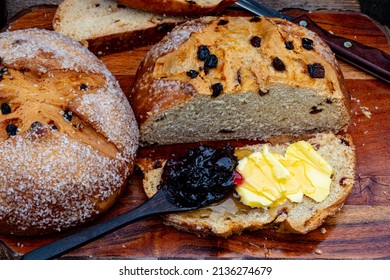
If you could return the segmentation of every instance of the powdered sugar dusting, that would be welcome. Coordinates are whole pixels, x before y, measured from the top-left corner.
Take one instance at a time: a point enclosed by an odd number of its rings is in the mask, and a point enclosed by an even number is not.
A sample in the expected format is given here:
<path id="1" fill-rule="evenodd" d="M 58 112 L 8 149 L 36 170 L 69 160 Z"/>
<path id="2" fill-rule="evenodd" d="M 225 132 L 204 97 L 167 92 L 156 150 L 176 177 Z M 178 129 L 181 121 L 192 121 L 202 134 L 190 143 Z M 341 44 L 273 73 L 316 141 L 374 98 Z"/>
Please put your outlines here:
<path id="1" fill-rule="evenodd" d="M 183 87 L 183 83 L 179 81 L 171 80 L 157 79 L 159 80 L 154 80 L 150 87 L 149 92 L 151 94 L 158 94 L 167 90 L 172 91 L 178 91 Z"/>
<path id="2" fill-rule="evenodd" d="M 137 147 L 138 127 L 136 123 L 135 118 L 130 106 L 126 100 L 119 100 L 115 98 L 107 98 L 107 89 L 99 89 L 97 94 L 83 95 L 80 110 L 81 114 L 88 116 L 89 120 L 94 124 L 97 130 L 105 135 L 109 141 L 114 143 L 121 152 L 120 157 L 124 157 L 128 161 L 133 161 Z"/>
<path id="3" fill-rule="evenodd" d="M 31 29 L 2 33 L 0 37 L 0 55 L 5 63 L 21 67 L 20 64 L 24 64 L 26 60 L 30 60 L 29 66 L 33 71 L 45 72 L 49 69 L 68 69 L 76 71 L 99 73 L 102 68 L 102 63 L 91 53 L 77 42 L 56 32 L 38 29 Z M 44 55 L 37 56 L 38 52 Z"/>
<path id="4" fill-rule="evenodd" d="M 100 212 L 98 203 L 109 199 L 111 195 L 118 191 L 125 181 L 123 174 L 129 174 L 126 164 L 116 159 L 110 159 L 103 156 L 97 151 L 70 138 L 65 134 L 58 132 L 51 133 L 46 137 L 38 140 L 28 133 L 24 136 L 16 136 L 0 143 L 0 156 L 2 160 L 0 167 L 0 221 L 15 225 L 22 231 L 31 227 L 44 230 L 49 227 L 58 230 L 64 229 L 85 221 Z"/>
<path id="5" fill-rule="evenodd" d="M 334 54 L 331 50 L 317 34 L 309 29 L 293 23 L 279 19 L 267 19 L 269 20 L 289 34 L 294 34 L 300 38 L 306 37 L 312 39 L 314 43 L 315 49 L 326 61 L 334 66 L 334 67 L 339 68 L 336 58 Z"/>
<path id="6" fill-rule="evenodd" d="M 176 27 L 159 43 L 152 47 L 146 56 L 145 61 L 151 59 L 156 60 L 157 58 L 175 50 L 184 42 L 189 39 L 192 33 L 199 31 L 209 23 L 213 18 L 211 17 L 204 17 L 204 18 L 193 20 Z"/>

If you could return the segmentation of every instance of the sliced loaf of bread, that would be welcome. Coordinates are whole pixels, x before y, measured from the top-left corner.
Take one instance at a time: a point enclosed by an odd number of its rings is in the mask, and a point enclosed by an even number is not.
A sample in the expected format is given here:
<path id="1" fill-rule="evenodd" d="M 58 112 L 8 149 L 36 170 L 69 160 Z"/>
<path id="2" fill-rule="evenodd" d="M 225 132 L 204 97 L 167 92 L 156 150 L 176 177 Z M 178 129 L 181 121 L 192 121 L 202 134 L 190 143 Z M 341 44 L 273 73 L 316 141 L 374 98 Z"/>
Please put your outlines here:
<path id="1" fill-rule="evenodd" d="M 204 15 L 218 12 L 223 10 L 227 6 L 237 2 L 237 0 L 163 0 L 165 1 L 157 0 L 151 0 L 147 1 L 141 0 L 118 0 L 117 2 L 121 3 L 127 6 L 132 8 L 139 9 L 151 12 L 164 14 L 171 15 L 192 16 L 197 15 Z"/>
<path id="2" fill-rule="evenodd" d="M 336 132 L 347 127 L 349 120 L 349 95 L 344 85 L 343 77 L 334 55 L 329 48 L 317 35 L 305 28 L 280 19 L 255 17 L 204 17 L 189 21 L 179 26 L 150 50 L 138 69 L 131 95 L 131 102 L 140 126 L 140 139 L 142 145 L 165 144 L 210 140 L 267 138 L 274 135 L 313 133 L 330 130 Z"/>
<path id="3" fill-rule="evenodd" d="M 313 145 L 318 152 L 334 169 L 329 196 L 323 201 L 319 203 L 305 196 L 302 202 L 298 203 L 287 202 L 276 207 L 268 208 L 252 208 L 241 203 L 239 198 L 235 193 L 221 202 L 194 211 L 177 214 L 169 214 L 164 216 L 165 223 L 181 230 L 192 232 L 202 235 L 212 234 L 218 236 L 227 237 L 233 234 L 238 234 L 245 230 L 255 230 L 268 227 L 276 227 L 282 231 L 304 234 L 317 228 L 323 223 L 326 218 L 336 213 L 341 209 L 353 186 L 355 174 L 355 150 L 350 135 L 336 136 L 330 132 L 303 136 L 285 141 L 285 138 L 274 138 L 269 150 L 280 153 L 284 153 L 287 147 L 287 143 L 304 139 Z M 140 158 L 137 163 L 144 173 L 143 187 L 148 197 L 152 196 L 156 193 L 166 160 L 153 160 Z M 235 153 L 239 159 L 249 152 L 262 150 L 263 144 L 258 145 L 236 148 Z"/>
<path id="4" fill-rule="evenodd" d="M 73 0 L 65 0 L 59 6 L 54 17 L 53 22 L 54 30 L 70 37 L 80 42 L 95 54 L 100 55 L 117 52 L 155 43 L 162 39 L 164 35 L 173 28 L 176 24 L 185 20 L 183 17 L 168 17 L 164 15 L 128 8 L 120 4 L 113 0 L 85 0 L 81 1 Z"/>

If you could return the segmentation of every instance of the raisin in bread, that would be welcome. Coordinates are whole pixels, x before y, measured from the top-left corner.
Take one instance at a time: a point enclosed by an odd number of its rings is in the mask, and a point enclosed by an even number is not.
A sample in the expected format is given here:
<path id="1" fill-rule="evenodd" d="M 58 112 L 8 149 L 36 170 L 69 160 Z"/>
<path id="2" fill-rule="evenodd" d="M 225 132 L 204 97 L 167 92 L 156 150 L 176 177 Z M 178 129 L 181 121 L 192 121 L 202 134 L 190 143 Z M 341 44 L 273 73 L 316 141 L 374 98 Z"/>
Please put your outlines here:
<path id="1" fill-rule="evenodd" d="M 349 95 L 345 87 L 342 74 L 334 55 L 329 48 L 317 35 L 305 28 L 280 19 L 253 17 L 206 17 L 186 22 L 178 27 L 148 52 L 138 69 L 131 94 L 131 102 L 140 126 L 140 141 L 141 145 L 164 144 L 210 140 L 267 138 L 272 135 L 313 133 L 330 130 L 336 132 L 347 127 L 349 120 Z"/>
<path id="2" fill-rule="evenodd" d="M 67 229 L 91 220 L 108 209 L 114 202 L 125 186 L 128 176 L 132 173 L 136 151 L 138 146 L 138 129 L 133 112 L 128 101 L 115 78 L 99 59 L 78 43 L 53 31 L 34 29 L 0 33 L 0 100 L 1 105 L 0 124 L 0 225 L 0 232 L 25 235 L 43 234 Z"/>
<path id="3" fill-rule="evenodd" d="M 228 197 L 221 202 L 194 211 L 177 214 L 169 214 L 164 216 L 165 223 L 182 230 L 203 235 L 213 234 L 218 236 L 227 237 L 233 234 L 239 234 L 246 230 L 255 230 L 263 228 L 275 227 L 281 231 L 304 234 L 317 228 L 322 224 L 326 218 L 340 211 L 353 186 L 355 174 L 355 151 L 350 135 L 336 136 L 330 132 L 314 134 L 299 137 L 289 140 L 293 142 L 303 139 L 312 144 L 318 152 L 334 169 L 329 196 L 323 201 L 319 203 L 305 196 L 300 203 L 287 202 L 276 207 L 267 207 L 252 208 L 241 203 L 238 195 L 234 194 Z M 144 172 L 143 186 L 148 197 L 153 196 L 157 190 L 166 159 L 154 161 L 148 158 L 137 159 L 137 164 Z M 284 153 L 289 142 L 281 138 L 275 137 L 272 144 L 268 143 L 271 151 Z M 250 146 L 235 148 L 235 153 L 239 159 L 246 155 L 251 151 L 260 151 L 264 144 Z"/>
<path id="4" fill-rule="evenodd" d="M 59 6 L 53 20 L 53 29 L 80 42 L 95 54 L 102 55 L 121 51 L 155 43 L 159 41 L 169 31 L 179 22 L 183 22 L 186 19 L 177 17 L 169 17 L 162 15 L 128 8 L 120 4 L 113 0 L 85 0 L 81 1 L 71 0 L 65 0 Z"/>
<path id="5" fill-rule="evenodd" d="M 155 13 L 158 13 L 170 15 L 177 15 L 186 16 L 203 15 L 220 12 L 227 6 L 237 2 L 237 0 L 163 0 L 165 1 L 157 0 L 151 0 L 147 1 L 141 0 L 117 0 L 117 2 L 132 8 L 139 9 Z"/>

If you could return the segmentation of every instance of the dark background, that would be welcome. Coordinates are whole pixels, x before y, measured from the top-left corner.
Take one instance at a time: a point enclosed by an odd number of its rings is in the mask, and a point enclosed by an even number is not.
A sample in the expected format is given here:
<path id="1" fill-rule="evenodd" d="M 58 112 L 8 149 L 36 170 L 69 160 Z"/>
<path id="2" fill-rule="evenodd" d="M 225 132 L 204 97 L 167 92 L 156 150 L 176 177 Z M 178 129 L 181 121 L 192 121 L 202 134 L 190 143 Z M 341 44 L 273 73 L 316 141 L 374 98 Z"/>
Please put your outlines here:
<path id="1" fill-rule="evenodd" d="M 359 0 L 361 7 L 362 12 L 368 15 L 372 18 L 385 25 L 389 27 L 390 23 L 390 0 Z"/>

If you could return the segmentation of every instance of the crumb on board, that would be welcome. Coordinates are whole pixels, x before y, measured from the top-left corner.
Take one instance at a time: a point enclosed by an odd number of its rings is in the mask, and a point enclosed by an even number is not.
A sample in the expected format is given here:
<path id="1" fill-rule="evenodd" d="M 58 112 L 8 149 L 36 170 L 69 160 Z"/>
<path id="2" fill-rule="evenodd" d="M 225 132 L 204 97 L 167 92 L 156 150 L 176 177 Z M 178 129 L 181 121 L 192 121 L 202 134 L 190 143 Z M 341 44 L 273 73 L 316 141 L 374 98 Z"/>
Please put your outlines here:
<path id="1" fill-rule="evenodd" d="M 322 227 L 320 230 L 321 233 L 324 234 L 327 232 L 326 228 Z"/>
<path id="2" fill-rule="evenodd" d="M 365 116 L 366 118 L 370 119 L 372 115 L 372 114 L 367 107 L 363 106 L 360 106 L 360 108 L 362 112 Z"/>
<path id="3" fill-rule="evenodd" d="M 316 249 L 315 252 L 316 254 L 320 255 L 324 252 L 320 249 Z"/>
<path id="4" fill-rule="evenodd" d="M 361 105 L 361 103 L 360 99 L 352 97 L 351 96 L 351 100 L 357 103 L 359 107 L 360 110 L 365 117 L 369 119 L 371 118 L 372 114 L 369 109 L 368 107 Z M 375 106 L 375 109 L 378 110 L 378 106 Z M 355 115 L 359 114 L 356 111 L 355 110 Z"/>

